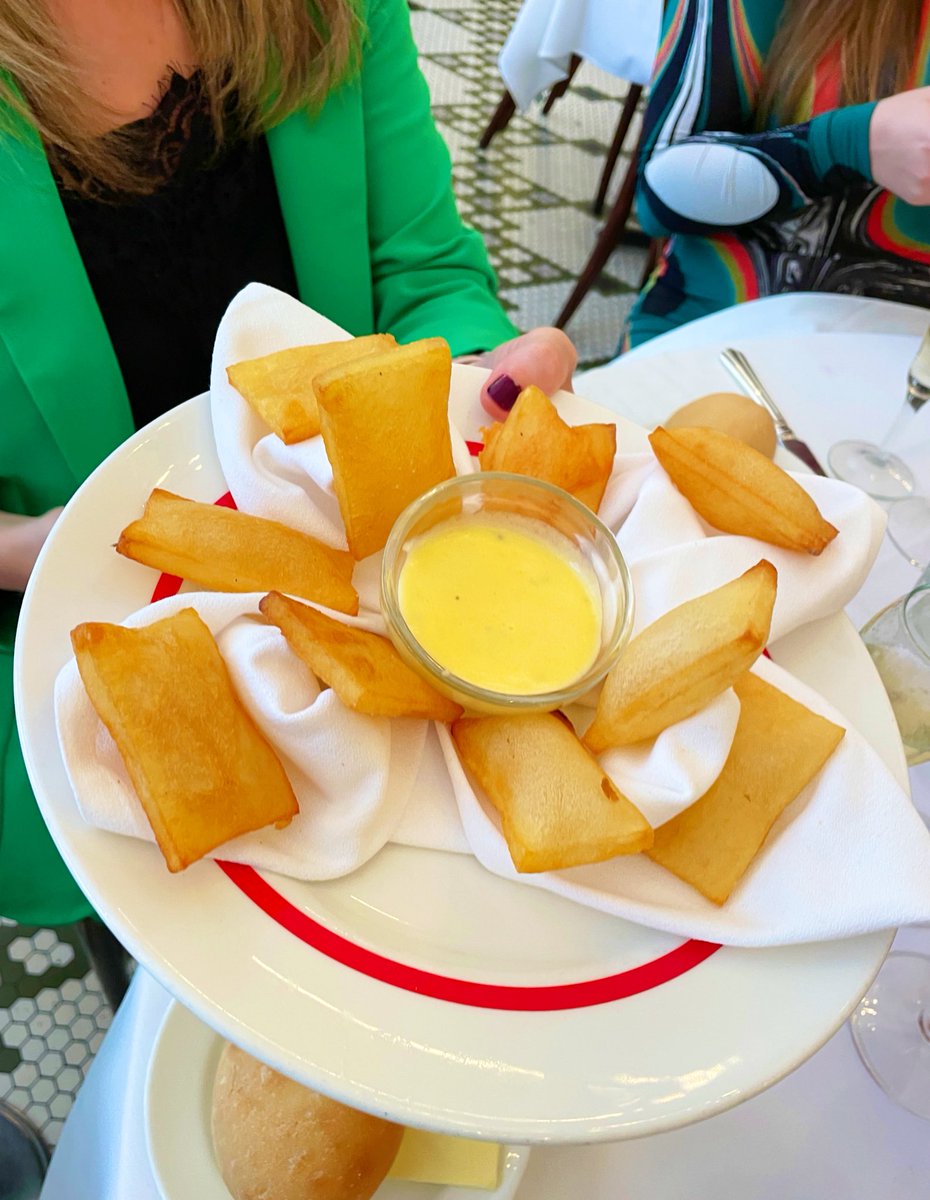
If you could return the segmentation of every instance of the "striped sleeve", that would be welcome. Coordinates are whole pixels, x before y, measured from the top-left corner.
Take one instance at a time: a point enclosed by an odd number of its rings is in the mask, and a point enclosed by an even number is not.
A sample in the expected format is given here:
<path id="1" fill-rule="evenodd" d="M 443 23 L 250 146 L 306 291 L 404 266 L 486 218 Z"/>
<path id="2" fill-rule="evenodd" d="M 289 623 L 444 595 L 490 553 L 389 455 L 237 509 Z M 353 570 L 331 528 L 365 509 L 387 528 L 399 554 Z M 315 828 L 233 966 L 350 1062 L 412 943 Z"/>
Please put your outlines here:
<path id="1" fill-rule="evenodd" d="M 637 204 L 640 223 L 654 237 L 673 233 L 708 234 L 739 230 L 760 221 L 782 220 L 814 200 L 855 180 L 869 179 L 868 126 L 874 104 L 829 111 L 805 123 L 752 133 L 753 113 L 762 73 L 762 55 L 768 49 L 781 9 L 781 0 L 756 0 L 750 13 L 746 9 L 751 0 L 672 0 L 668 7 L 653 86 L 645 120 Z"/>
<path id="2" fill-rule="evenodd" d="M 644 157 L 707 129 L 740 131 L 749 129 L 759 81 L 758 55 L 746 21 L 732 20 L 733 5 L 743 9 L 740 0 L 668 0 L 643 129 Z"/>

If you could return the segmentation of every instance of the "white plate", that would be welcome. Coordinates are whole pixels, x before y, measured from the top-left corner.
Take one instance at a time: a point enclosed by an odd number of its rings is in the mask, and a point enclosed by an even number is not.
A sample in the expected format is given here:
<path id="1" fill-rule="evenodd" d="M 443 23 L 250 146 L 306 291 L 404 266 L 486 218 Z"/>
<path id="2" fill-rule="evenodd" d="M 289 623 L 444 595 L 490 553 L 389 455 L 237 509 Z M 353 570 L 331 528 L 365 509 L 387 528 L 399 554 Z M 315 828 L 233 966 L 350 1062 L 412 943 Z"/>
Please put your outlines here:
<path id="1" fill-rule="evenodd" d="M 914 336 L 815 333 L 788 337 L 732 338 L 726 343 L 742 349 L 799 436 L 810 444 L 825 468 L 829 445 L 841 438 L 853 436 L 879 441 L 885 436 L 904 397 L 906 371 L 918 345 Z M 740 390 L 719 360 L 717 343 L 700 349 L 677 349 L 622 358 L 616 364 L 594 369 L 579 377 L 577 385 L 587 398 L 651 427 L 693 398 L 712 392 Z"/>
<path id="2" fill-rule="evenodd" d="M 58 750 L 52 703 L 54 678 L 70 655 L 69 630 L 82 620 L 119 620 L 148 601 L 154 576 L 112 552 L 118 534 L 156 484 L 210 502 L 226 490 L 214 454 L 207 403 L 200 397 L 135 435 L 97 470 L 67 507 L 40 558 L 26 595 L 16 648 L 15 699 L 26 761 L 43 814 L 65 859 L 103 919 L 145 967 L 209 1026 L 286 1073 L 356 1106 L 415 1126 L 510 1143 L 597 1141 L 659 1132 L 701 1119 L 757 1093 L 800 1064 L 836 1030 L 866 989 L 891 942 L 887 932 L 832 943 L 760 950 L 707 949 L 490 876 L 470 857 L 389 846 L 361 871 L 324 885 L 257 877 L 272 907 L 285 908 L 316 949 L 268 916 L 211 861 L 171 877 L 154 845 L 95 830 L 79 818 Z M 862 644 L 845 618 L 836 617 L 784 639 L 775 657 L 814 685 L 868 737 L 906 786 L 902 753 L 887 701 Z M 453 411 L 461 430 L 477 430 L 479 371 L 462 367 L 454 372 Z M 562 398 L 569 420 L 605 419 L 605 412 L 575 397 Z M 643 446 L 643 431 L 620 420 L 620 435 L 626 451 Z"/>
<path id="3" fill-rule="evenodd" d="M 185 1008 L 174 1002 L 168 1009 L 156 1039 L 146 1081 L 144 1101 L 146 1139 L 152 1171 L 163 1200 L 230 1200 L 230 1194 L 223 1181 L 214 1156 L 211 1129 L 212 1095 L 216 1071 L 224 1040 Z M 421 1184 L 387 1179 L 374 1195 L 373 1200 L 512 1200 L 525 1171 L 530 1151 L 526 1146 L 503 1146 L 500 1186 L 493 1190 Z"/>

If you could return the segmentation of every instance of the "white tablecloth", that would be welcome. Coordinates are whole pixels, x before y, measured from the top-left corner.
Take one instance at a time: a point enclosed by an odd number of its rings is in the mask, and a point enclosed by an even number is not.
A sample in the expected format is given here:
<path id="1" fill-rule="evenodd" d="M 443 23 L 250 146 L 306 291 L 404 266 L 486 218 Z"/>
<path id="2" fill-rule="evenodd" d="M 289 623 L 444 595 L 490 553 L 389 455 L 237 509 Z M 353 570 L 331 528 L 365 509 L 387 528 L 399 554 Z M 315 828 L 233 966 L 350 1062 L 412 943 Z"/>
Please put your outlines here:
<path id="1" fill-rule="evenodd" d="M 618 78 L 640 84 L 649 83 L 661 28 L 662 0 L 525 0 L 499 56 L 499 69 L 507 87 L 520 109 L 524 109 L 545 89 L 567 76 L 571 54 L 576 54 Z"/>
<path id="2" fill-rule="evenodd" d="M 798 293 L 772 296 L 714 313 L 644 343 L 597 370 L 598 375 L 616 368 L 620 363 L 697 346 L 725 348 L 735 339 L 750 339 L 788 334 L 835 333 L 909 335 L 920 338 L 930 323 L 930 311 L 913 305 L 877 301 L 862 297 L 816 293 Z M 578 376 L 575 389 L 585 395 L 581 382 L 584 377 Z"/>
<path id="3" fill-rule="evenodd" d="M 787 335 L 805 337 L 815 334 L 866 336 L 866 355 L 875 361 L 875 379 L 887 377 L 882 357 L 894 357 L 893 380 L 900 376 L 900 384 L 887 391 L 879 386 L 867 393 L 869 399 L 824 393 L 816 411 L 804 410 L 801 386 L 803 361 L 783 373 L 798 385 L 798 394 L 776 394 L 799 436 L 807 440 L 823 465 L 830 445 L 841 438 L 856 436 L 879 441 L 886 433 L 904 398 L 906 364 L 930 322 L 930 311 L 918 307 L 849 296 L 800 293 L 770 297 L 710 315 L 650 341 L 604 365 L 575 377 L 575 391 L 596 402 L 615 408 L 629 385 L 628 368 L 656 356 L 680 354 L 699 347 L 703 364 L 727 346 L 763 345 L 763 339 L 772 339 L 768 359 L 777 358 L 779 341 Z M 886 539 L 868 580 L 846 610 L 858 629 L 874 614 L 913 586 L 919 574 Z M 721 365 L 712 380 L 713 389 L 739 390 Z M 930 416 L 925 410 L 920 418 L 923 441 L 919 463 L 923 468 L 927 461 L 926 433 Z M 656 366 L 672 387 L 676 380 L 671 364 Z M 772 382 L 756 357 L 764 382 Z M 706 382 L 711 378 L 702 369 L 700 379 Z M 654 421 L 668 415 L 655 412 Z M 930 791 L 925 799 L 930 808 Z"/>
<path id="4" fill-rule="evenodd" d="M 793 1075 L 760 1096 L 716 1118 L 679 1131 L 638 1141 L 591 1147 L 534 1149 L 520 1193 L 525 1200 L 561 1200 L 574 1195 L 590 1200 L 772 1200 L 876 1200 L 924 1200 L 930 1190 L 930 1126 L 888 1101 L 862 1066 L 845 1026 L 823 1049 Z M 143 1092 L 153 1041 L 168 1003 L 167 992 L 141 971 L 114 1021 L 66 1123 L 42 1195 L 42 1200 L 159 1200 L 148 1165 L 143 1124 Z M 732 344 L 767 333 L 849 330 L 876 334 L 875 353 L 881 354 L 881 333 L 919 335 L 929 315 L 906 307 L 840 297 L 785 297 L 749 304 L 709 318 L 648 347 L 650 354 L 694 343 L 694 334 L 704 332 L 703 343 Z M 916 573 L 889 546 L 850 610 L 857 625 L 905 589 Z M 930 818 L 930 762 L 911 771 L 912 790 L 917 807 Z M 930 928 L 900 932 L 895 947 L 930 954 Z M 888 396 L 889 418 L 898 400 Z"/>

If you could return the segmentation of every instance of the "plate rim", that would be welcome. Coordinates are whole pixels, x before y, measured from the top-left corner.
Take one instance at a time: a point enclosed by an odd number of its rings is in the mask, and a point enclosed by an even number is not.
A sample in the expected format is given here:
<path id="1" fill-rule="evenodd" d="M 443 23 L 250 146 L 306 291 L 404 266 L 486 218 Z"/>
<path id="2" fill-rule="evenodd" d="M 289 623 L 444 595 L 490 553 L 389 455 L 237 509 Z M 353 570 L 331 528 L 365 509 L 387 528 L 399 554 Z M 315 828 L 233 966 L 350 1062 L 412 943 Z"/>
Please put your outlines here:
<path id="1" fill-rule="evenodd" d="M 171 1193 L 162 1170 L 162 1150 L 155 1151 L 155 1109 L 160 1101 L 162 1082 L 158 1073 L 163 1067 L 162 1056 L 191 1043 L 191 1037 L 196 1040 L 198 1055 L 212 1054 L 216 1049 L 211 1045 L 208 1052 L 207 1042 L 224 1042 L 223 1035 L 201 1020 L 178 1000 L 171 998 L 160 1021 L 152 1043 L 152 1052 L 147 1065 L 143 1085 L 143 1121 L 146 1151 L 150 1170 L 161 1200 L 181 1200 L 178 1196 Z M 513 1143 L 499 1143 L 501 1154 L 501 1181 L 496 1189 L 473 1188 L 462 1185 L 415 1184 L 421 1200 L 457 1200 L 455 1192 L 469 1192 L 478 1200 L 512 1200 L 527 1169 L 532 1146 Z M 207 1080 L 194 1079 L 191 1087 L 181 1090 L 186 1106 L 192 1110 L 198 1086 Z M 370 1200 L 391 1200 L 380 1185 Z M 196 1138 L 200 1142 L 200 1120 L 195 1122 Z M 225 1191 L 225 1185 L 217 1167 L 217 1179 Z M 178 1091 L 172 1090 L 171 1095 L 176 1100 Z M 414 1186 L 413 1181 L 398 1181 Z"/>
<path id="2" fill-rule="evenodd" d="M 520 1130 L 520 1139 L 529 1142 L 569 1143 L 617 1140 L 672 1129 L 695 1122 L 758 1094 L 793 1070 L 824 1044 L 847 1018 L 879 968 L 894 935 L 894 931 L 881 931 L 861 937 L 871 946 L 862 986 L 844 1009 L 812 1043 L 807 1043 L 791 1058 L 730 1098 L 698 1114 L 682 1113 L 665 1121 L 653 1120 L 648 1129 L 607 1123 L 581 1131 L 565 1128 L 562 1119 L 536 1123 Z M 168 958 L 147 945 L 143 933 L 135 929 L 128 914 L 108 902 L 100 905 L 98 895 L 95 902 L 142 964 L 158 978 L 207 1024 L 235 1042 L 229 1031 L 239 1026 L 220 1004 L 180 979 Z M 81 862 L 57 827 L 52 811 L 51 833 L 67 863 L 89 896 L 97 892 L 96 881 L 83 870 Z M 111 453 L 78 490 L 70 503 L 76 506 L 85 490 L 96 486 L 96 479 L 108 469 L 109 462 L 152 434 L 152 426 L 147 426 Z M 411 1109 L 401 1117 L 408 1123 L 476 1137 L 471 1126 L 435 1123 L 426 1110 Z M 21 706 L 23 639 L 17 638 L 14 654 L 14 689 L 19 710 Z M 639 431 L 639 427 L 599 405 L 583 400 L 582 405 L 621 426 Z M 186 402 L 152 424 L 156 425 L 168 418 L 177 419 L 181 411 L 208 404 L 207 393 Z M 40 557 L 24 599 L 24 611 L 38 582 L 44 557 L 54 543 L 52 538 Z M 369 1097 L 367 1104 L 351 1091 L 328 1086 L 328 1090 L 356 1106 L 374 1109 Z M 267 1037 L 253 1030 L 257 1043 L 272 1051 L 267 1059 L 281 1066 L 277 1048 L 269 1046 Z M 33 748 L 24 738 L 24 753 L 31 780 L 37 767 L 32 760 Z M 492 1140 L 510 1139 L 512 1132 L 483 1135 Z M 840 613 L 829 620 L 838 620 L 854 633 L 851 623 Z M 39 801 L 44 817 L 50 802 L 44 794 Z M 727 947 L 724 952 L 731 955 L 735 950 Z"/>

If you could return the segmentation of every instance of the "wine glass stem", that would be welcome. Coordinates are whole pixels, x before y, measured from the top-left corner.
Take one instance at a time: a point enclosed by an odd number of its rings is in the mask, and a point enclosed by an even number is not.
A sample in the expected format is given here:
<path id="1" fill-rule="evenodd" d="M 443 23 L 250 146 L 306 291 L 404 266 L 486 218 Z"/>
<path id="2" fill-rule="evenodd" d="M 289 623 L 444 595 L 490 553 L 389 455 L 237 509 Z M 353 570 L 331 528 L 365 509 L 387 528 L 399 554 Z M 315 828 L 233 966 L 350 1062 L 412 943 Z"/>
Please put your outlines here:
<path id="1" fill-rule="evenodd" d="M 930 397 L 930 393 L 918 388 L 913 380 L 909 380 L 906 403 L 901 406 L 894 421 L 883 438 L 881 444 L 883 448 L 893 447 L 898 444 L 916 415 Z"/>

